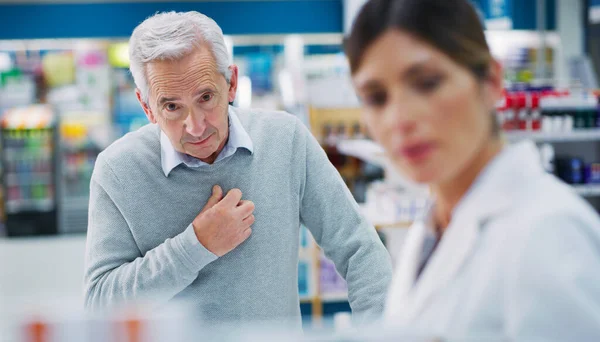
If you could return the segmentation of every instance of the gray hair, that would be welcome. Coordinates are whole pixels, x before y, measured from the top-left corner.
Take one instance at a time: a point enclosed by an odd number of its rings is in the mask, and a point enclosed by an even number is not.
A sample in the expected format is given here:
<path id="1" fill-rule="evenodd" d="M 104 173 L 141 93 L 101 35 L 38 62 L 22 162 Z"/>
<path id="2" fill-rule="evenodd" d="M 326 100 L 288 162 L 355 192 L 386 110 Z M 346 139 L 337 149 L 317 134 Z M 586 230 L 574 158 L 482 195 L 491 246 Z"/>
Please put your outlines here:
<path id="1" fill-rule="evenodd" d="M 218 70 L 229 83 L 231 75 L 229 68 L 229 56 L 222 31 L 214 20 L 200 13 L 194 11 L 188 12 L 172 12 L 158 13 L 148 18 L 135 28 L 130 38 L 129 43 L 130 70 L 137 88 L 141 91 L 143 101 L 147 103 L 149 96 L 149 86 L 146 75 L 146 64 L 153 61 L 176 60 L 183 58 L 196 47 L 203 43 L 209 43 L 216 62 Z"/>

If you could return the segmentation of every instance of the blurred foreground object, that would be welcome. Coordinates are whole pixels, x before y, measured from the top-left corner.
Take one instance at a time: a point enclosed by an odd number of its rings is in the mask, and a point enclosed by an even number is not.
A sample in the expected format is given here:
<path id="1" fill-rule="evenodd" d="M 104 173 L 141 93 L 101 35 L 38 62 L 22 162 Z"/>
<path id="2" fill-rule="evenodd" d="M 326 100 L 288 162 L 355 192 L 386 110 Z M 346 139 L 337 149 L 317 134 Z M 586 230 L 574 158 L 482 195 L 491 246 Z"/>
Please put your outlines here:
<path id="1" fill-rule="evenodd" d="M 52 304 L 39 304 L 23 310 L 13 316 L 8 329 L 0 332 L 0 341 L 23 342 L 158 342 L 167 341 L 171 342 L 206 341 L 239 342 L 253 341 L 270 342 L 282 341 L 299 342 L 337 342 L 345 341 L 349 342 L 370 341 L 382 342 L 401 341 L 441 341 L 441 339 L 393 329 L 382 329 L 378 324 L 359 328 L 352 326 L 347 317 L 338 316 L 332 329 L 308 329 L 303 332 L 288 329 L 279 322 L 266 322 L 251 324 L 240 324 L 228 323 L 208 325 L 203 322 L 190 307 L 182 303 L 173 303 L 159 308 L 143 305 L 130 306 L 101 313 L 89 314 L 63 303 L 62 305 L 56 301 Z M 449 338 L 448 341 L 465 341 L 458 338 Z"/>

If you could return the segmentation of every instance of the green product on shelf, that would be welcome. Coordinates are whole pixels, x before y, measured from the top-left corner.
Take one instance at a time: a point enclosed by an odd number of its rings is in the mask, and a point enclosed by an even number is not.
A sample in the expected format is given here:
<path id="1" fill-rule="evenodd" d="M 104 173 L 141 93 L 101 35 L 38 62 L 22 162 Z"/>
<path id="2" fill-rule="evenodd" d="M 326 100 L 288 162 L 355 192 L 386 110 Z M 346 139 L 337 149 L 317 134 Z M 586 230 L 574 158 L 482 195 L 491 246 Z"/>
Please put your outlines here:
<path id="1" fill-rule="evenodd" d="M 49 197 L 49 195 L 47 191 L 47 185 L 40 185 L 40 198 L 45 199 Z"/>
<path id="2" fill-rule="evenodd" d="M 22 72 L 17 68 L 15 68 L 5 72 L 0 72 L 0 88 L 11 82 L 19 82 L 22 76 Z"/>
<path id="3" fill-rule="evenodd" d="M 37 189 L 37 185 L 33 185 L 29 186 L 26 192 L 29 199 L 33 200 L 37 199 L 36 194 L 37 194 L 36 187 Z"/>
<path id="4" fill-rule="evenodd" d="M 588 128 L 594 128 L 596 127 L 597 113 L 597 109 L 595 108 L 590 108 L 586 111 L 585 120 L 585 127 Z"/>
<path id="5" fill-rule="evenodd" d="M 586 109 L 584 108 L 578 108 L 573 111 L 574 113 L 574 121 L 573 119 L 574 124 L 573 127 L 577 129 L 586 128 Z"/>
<path id="6" fill-rule="evenodd" d="M 47 197 L 46 189 L 46 185 L 42 184 L 39 184 L 36 188 L 36 198 L 39 199 L 46 199 Z"/>
<path id="7" fill-rule="evenodd" d="M 35 200 L 39 199 L 41 197 L 40 194 L 40 186 L 41 185 L 37 184 L 36 185 L 32 187 L 32 198 Z"/>
<path id="8" fill-rule="evenodd" d="M 37 145 L 35 139 L 31 137 L 29 137 L 26 141 L 26 145 L 28 149 L 32 150 L 36 149 Z"/>

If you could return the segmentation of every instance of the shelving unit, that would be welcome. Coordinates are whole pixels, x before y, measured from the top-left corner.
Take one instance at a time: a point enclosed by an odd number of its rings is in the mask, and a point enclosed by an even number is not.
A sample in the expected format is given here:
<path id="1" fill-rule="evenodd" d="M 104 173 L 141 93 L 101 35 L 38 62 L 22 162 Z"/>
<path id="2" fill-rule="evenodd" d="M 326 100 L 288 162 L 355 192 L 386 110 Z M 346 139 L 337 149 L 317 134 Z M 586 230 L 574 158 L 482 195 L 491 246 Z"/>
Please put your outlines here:
<path id="1" fill-rule="evenodd" d="M 323 309 L 324 305 L 332 303 L 343 303 L 348 301 L 347 292 L 345 288 L 338 291 L 332 291 L 332 289 L 322 289 L 322 269 L 323 256 L 321 250 L 306 228 L 302 226 L 300 234 L 300 247 L 299 254 L 300 262 L 309 266 L 308 269 L 299 267 L 299 278 L 300 304 L 310 304 L 311 322 L 318 324 L 323 317 Z"/>
<path id="2" fill-rule="evenodd" d="M 87 230 L 89 191 L 89 185 L 96 158 L 102 149 L 94 138 L 98 130 L 108 125 L 108 115 L 104 112 L 99 110 L 81 111 L 62 110 L 61 114 L 60 131 L 60 180 L 59 185 L 61 193 L 59 218 L 61 233 L 82 233 Z"/>
<path id="3" fill-rule="evenodd" d="M 504 134 L 509 142 L 516 142 L 524 140 L 531 140 L 537 142 L 575 142 L 596 141 L 600 141 L 600 129 L 580 129 L 569 132 L 557 132 L 553 133 L 525 131 L 509 131 Z"/>
<path id="4" fill-rule="evenodd" d="M 300 303 L 305 304 L 310 304 L 312 303 L 314 299 L 313 297 L 301 296 L 300 299 Z"/>
<path id="5" fill-rule="evenodd" d="M 411 227 L 413 223 L 414 222 L 407 221 L 403 221 L 405 222 L 385 223 L 375 223 L 374 225 L 376 230 L 395 229 L 407 229 Z"/>
<path id="6" fill-rule="evenodd" d="M 600 142 L 600 129 L 597 128 L 593 129 L 578 129 L 568 132 L 556 132 L 552 133 L 544 132 L 518 131 L 513 131 L 505 132 L 505 135 L 508 141 L 512 143 L 526 140 L 530 140 L 539 143 L 571 143 Z M 583 197 L 600 197 L 600 184 L 584 184 L 580 185 L 573 185 L 574 191 Z"/>
<path id="7" fill-rule="evenodd" d="M 577 185 L 573 186 L 574 190 L 580 195 L 584 197 L 596 197 L 600 196 L 600 184 L 587 184 L 585 185 Z"/>
<path id="8" fill-rule="evenodd" d="M 513 143 L 525 140 L 530 140 L 536 143 L 557 143 L 559 151 L 574 149 L 580 152 L 579 145 L 583 145 L 600 143 L 600 128 L 594 129 L 579 129 L 568 132 L 557 132 L 553 133 L 537 131 L 510 131 L 504 133 L 507 142 Z M 328 125 L 334 127 L 341 125 L 352 126 L 354 122 L 359 121 L 360 111 L 354 108 L 347 108 L 343 109 L 337 108 L 311 108 L 310 117 L 310 125 L 314 135 L 318 140 L 323 141 L 324 126 Z M 312 304 L 312 319 L 320 320 L 323 314 L 323 305 L 334 304 L 348 301 L 348 292 L 320 293 L 319 284 L 317 280 L 315 291 L 309 296 L 301 297 L 301 303 Z M 411 226 L 412 222 L 397 222 L 393 220 L 378 221 L 372 217 L 370 220 L 377 230 L 394 236 L 394 241 L 386 241 L 390 243 L 396 243 L 405 237 L 405 231 Z M 573 191 L 588 199 L 600 199 L 600 184 L 582 184 L 572 186 Z M 355 141 L 350 136 L 344 141 L 351 144 Z M 340 152 L 347 154 L 344 149 L 337 145 Z M 319 264 L 318 259 L 313 265 L 318 268 Z M 597 150 L 593 149 L 586 154 L 592 153 Z M 589 154 L 586 159 L 590 160 Z"/>
<path id="9" fill-rule="evenodd" d="M 320 296 L 321 301 L 325 303 L 334 302 L 343 302 L 348 300 L 348 296 L 347 292 L 341 292 L 339 293 L 330 293 L 324 294 Z"/>
<path id="10" fill-rule="evenodd" d="M 8 200 L 5 205 L 6 207 L 6 212 L 9 214 L 15 214 L 26 211 L 49 212 L 53 210 L 54 206 L 54 201 L 51 199 L 41 199 L 37 200 L 22 200 L 16 201 L 12 200 Z"/>
<path id="11" fill-rule="evenodd" d="M 3 188 L 5 212 L 6 236 L 52 235 L 57 233 L 57 217 L 58 205 L 56 188 L 57 182 L 57 151 L 56 147 L 57 139 L 57 131 L 56 127 L 57 117 L 52 107 L 45 105 L 33 105 L 12 108 L 4 112 L 2 118 L 2 140 Z"/>

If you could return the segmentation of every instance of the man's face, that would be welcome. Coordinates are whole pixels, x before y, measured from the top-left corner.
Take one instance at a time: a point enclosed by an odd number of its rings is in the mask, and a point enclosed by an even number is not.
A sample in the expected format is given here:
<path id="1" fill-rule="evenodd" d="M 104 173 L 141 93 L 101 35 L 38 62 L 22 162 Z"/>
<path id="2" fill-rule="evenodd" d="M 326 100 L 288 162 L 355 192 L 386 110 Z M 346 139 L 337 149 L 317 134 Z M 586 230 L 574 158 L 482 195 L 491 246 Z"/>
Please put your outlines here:
<path id="1" fill-rule="evenodd" d="M 169 139 L 175 149 L 179 152 L 187 154 L 208 163 L 212 163 L 226 144 L 228 137 L 228 104 L 235 99 L 237 84 L 237 66 L 229 66 L 232 73 L 229 85 L 224 76 L 219 72 L 214 58 L 209 47 L 202 45 L 180 60 L 172 61 L 159 61 L 151 62 L 146 65 L 146 74 L 149 86 L 149 98 L 148 103 L 143 103 L 139 89 L 137 92 L 138 98 L 147 116 L 152 123 L 157 123 Z"/>

